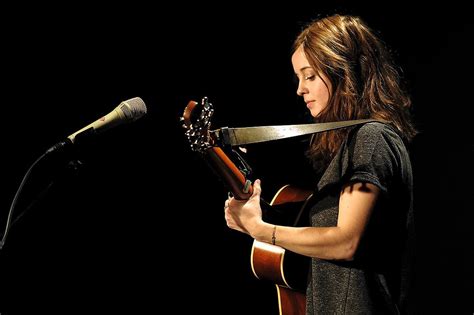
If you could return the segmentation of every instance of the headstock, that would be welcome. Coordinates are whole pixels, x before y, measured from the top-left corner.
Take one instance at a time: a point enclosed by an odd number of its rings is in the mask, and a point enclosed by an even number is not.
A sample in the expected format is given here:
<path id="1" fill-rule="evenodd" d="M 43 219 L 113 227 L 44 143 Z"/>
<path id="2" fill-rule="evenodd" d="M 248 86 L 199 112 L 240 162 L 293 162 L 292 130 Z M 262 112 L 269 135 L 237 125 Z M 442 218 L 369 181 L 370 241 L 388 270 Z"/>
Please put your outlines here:
<path id="1" fill-rule="evenodd" d="M 213 141 L 210 135 L 211 119 L 214 112 L 213 105 L 209 102 L 207 97 L 203 97 L 200 103 L 193 101 L 189 102 L 184 111 L 181 121 L 183 121 L 183 128 L 186 128 L 185 134 L 188 139 L 192 150 L 200 153 L 204 153 L 208 149 L 213 146 Z"/>

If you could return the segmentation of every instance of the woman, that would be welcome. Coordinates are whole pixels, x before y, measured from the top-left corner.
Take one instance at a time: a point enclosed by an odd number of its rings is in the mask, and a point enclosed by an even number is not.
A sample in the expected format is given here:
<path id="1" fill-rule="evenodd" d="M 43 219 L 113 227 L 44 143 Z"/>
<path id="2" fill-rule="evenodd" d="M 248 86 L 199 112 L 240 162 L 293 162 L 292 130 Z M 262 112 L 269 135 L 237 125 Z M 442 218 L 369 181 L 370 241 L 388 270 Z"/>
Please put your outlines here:
<path id="1" fill-rule="evenodd" d="M 399 75 L 387 50 L 371 29 L 358 17 L 335 15 L 312 22 L 296 37 L 291 61 L 298 81 L 297 94 L 302 97 L 316 123 L 370 118 L 385 121 L 367 123 L 361 126 L 330 131 L 315 134 L 307 153 L 318 176 L 314 203 L 310 212 L 311 227 L 277 226 L 263 221 L 260 204 L 261 184 L 259 180 L 255 180 L 253 195 L 246 202 L 230 198 L 225 203 L 225 218 L 229 227 L 248 234 L 257 240 L 275 244 L 302 255 L 311 257 L 312 264 L 306 294 L 306 314 L 364 314 L 409 313 L 408 298 L 414 232 L 412 208 L 412 173 L 409 155 L 405 145 L 416 133 L 409 115 L 410 99 L 402 88 Z"/>

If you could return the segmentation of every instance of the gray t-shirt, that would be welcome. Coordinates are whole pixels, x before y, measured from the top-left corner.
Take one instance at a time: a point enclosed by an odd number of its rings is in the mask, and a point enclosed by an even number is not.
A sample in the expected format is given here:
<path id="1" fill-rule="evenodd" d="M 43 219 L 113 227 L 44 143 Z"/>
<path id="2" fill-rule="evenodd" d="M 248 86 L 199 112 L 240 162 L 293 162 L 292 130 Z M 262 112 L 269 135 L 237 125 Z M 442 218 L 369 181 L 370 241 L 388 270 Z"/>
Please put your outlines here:
<path id="1" fill-rule="evenodd" d="M 353 261 L 335 261 L 319 259 L 312 259 L 310 282 L 307 288 L 307 314 L 389 314 L 406 311 L 406 296 L 408 288 L 414 236 L 413 215 L 413 182 L 411 165 L 408 151 L 398 134 L 388 125 L 376 122 L 362 125 L 353 129 L 322 176 L 317 186 L 316 201 L 310 212 L 310 221 L 312 226 L 321 227 L 337 226 L 339 198 L 342 186 L 350 182 L 362 182 L 371 183 L 380 188 L 381 192 Z"/>

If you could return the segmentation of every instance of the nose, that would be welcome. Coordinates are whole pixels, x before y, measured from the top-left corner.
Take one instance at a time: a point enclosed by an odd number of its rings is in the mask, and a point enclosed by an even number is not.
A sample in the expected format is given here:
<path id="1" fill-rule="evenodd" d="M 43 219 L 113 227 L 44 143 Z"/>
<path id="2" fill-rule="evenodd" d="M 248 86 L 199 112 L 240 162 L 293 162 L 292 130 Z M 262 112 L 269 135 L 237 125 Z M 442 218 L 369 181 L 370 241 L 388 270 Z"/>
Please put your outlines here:
<path id="1" fill-rule="evenodd" d="M 298 96 L 302 96 L 307 93 L 308 93 L 308 91 L 304 84 L 303 80 L 299 80 L 298 83 L 297 91 L 296 91 Z"/>

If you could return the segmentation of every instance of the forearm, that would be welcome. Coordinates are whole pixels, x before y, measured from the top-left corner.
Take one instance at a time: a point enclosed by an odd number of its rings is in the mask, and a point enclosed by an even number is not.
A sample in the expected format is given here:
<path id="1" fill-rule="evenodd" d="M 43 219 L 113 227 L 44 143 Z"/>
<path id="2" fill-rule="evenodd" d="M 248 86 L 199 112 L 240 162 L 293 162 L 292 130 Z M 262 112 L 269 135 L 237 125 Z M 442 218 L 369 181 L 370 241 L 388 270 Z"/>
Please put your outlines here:
<path id="1" fill-rule="evenodd" d="M 341 192 L 339 203 L 339 209 L 337 226 L 333 227 L 300 227 L 278 226 L 275 231 L 275 244 L 302 255 L 324 259 L 333 260 L 352 260 L 369 219 L 379 193 L 379 188 L 372 184 L 366 183 L 353 183 L 344 187 Z M 255 225 L 251 226 L 250 234 L 258 240 L 271 243 L 274 229 L 274 225 L 261 221 L 257 221 Z"/>
<path id="2" fill-rule="evenodd" d="M 357 247 L 358 239 L 350 236 L 339 227 L 299 227 L 277 226 L 274 233 L 274 224 L 264 223 L 255 228 L 255 233 L 251 235 L 256 239 L 263 242 L 272 243 L 273 233 L 275 237 L 275 244 L 302 255 L 318 258 L 332 260 L 351 260 Z"/>
<path id="3" fill-rule="evenodd" d="M 259 204 L 260 189 L 259 182 L 255 182 L 256 192 L 245 204 L 240 204 L 233 199 L 230 204 L 233 209 L 226 208 L 226 218 L 229 227 L 248 234 L 260 241 L 272 243 L 272 238 L 275 233 L 275 244 L 302 255 L 331 260 L 352 260 L 369 219 L 379 193 L 379 188 L 372 184 L 366 183 L 352 183 L 343 188 L 340 194 L 337 227 L 301 227 L 279 226 L 275 229 L 275 225 L 263 221 Z"/>

